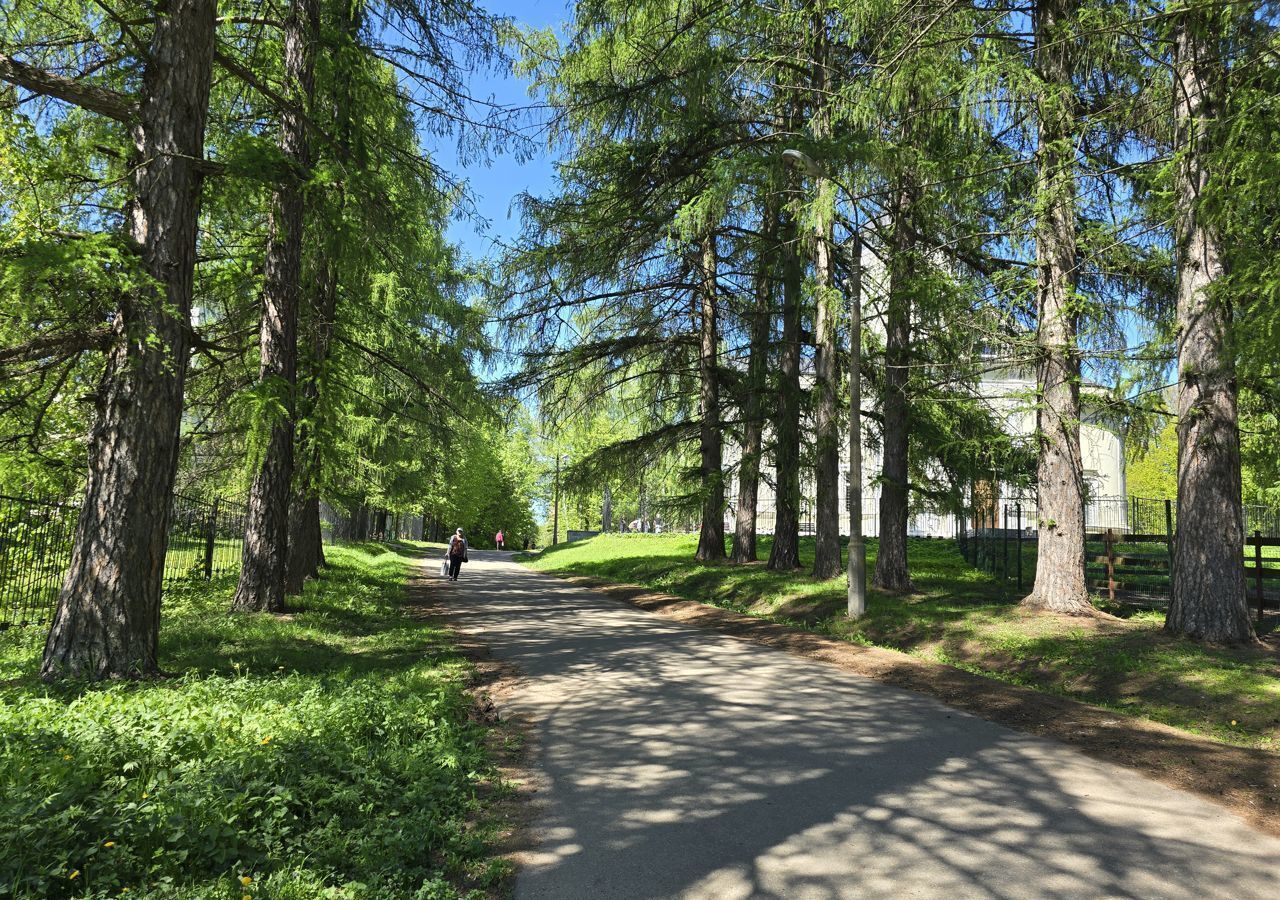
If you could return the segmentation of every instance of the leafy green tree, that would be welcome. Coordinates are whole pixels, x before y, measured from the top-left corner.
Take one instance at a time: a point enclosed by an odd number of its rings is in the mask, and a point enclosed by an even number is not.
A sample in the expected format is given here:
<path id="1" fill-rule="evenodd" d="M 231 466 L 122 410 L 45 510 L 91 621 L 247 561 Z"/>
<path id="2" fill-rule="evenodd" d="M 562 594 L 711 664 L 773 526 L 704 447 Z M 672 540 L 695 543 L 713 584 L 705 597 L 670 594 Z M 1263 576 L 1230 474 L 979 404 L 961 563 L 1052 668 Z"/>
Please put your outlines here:
<path id="1" fill-rule="evenodd" d="M 1176 422 L 1170 420 L 1146 446 L 1134 445 L 1129 448 L 1126 464 L 1126 487 L 1131 495 L 1147 498 L 1174 498 L 1177 492 L 1177 460 L 1178 448 Z"/>

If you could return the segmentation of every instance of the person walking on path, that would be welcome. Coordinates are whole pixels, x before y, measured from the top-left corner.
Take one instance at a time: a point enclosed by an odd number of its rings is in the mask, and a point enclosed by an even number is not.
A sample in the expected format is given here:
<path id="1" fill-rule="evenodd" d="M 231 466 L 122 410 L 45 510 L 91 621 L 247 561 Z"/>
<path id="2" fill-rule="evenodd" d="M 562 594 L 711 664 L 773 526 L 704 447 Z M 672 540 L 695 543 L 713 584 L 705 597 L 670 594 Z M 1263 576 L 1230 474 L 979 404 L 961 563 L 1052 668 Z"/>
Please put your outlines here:
<path id="1" fill-rule="evenodd" d="M 467 543 L 464 537 L 462 528 L 458 528 L 451 538 L 447 552 L 447 557 L 449 561 L 449 580 L 458 581 L 461 565 L 467 561 Z"/>
<path id="2" fill-rule="evenodd" d="M 498 550 L 504 550 L 504 535 L 503 530 L 499 529 L 495 536 L 495 540 L 496 546 Z"/>

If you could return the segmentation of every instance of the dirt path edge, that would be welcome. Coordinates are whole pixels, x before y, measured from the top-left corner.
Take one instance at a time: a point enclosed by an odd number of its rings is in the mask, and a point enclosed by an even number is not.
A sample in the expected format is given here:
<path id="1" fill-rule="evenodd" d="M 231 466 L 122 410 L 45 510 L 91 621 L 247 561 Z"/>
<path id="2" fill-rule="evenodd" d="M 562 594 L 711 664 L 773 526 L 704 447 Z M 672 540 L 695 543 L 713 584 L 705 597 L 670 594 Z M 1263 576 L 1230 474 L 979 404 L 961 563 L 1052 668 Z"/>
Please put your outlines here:
<path id="1" fill-rule="evenodd" d="M 1157 723 L 1024 687 L 1012 685 L 887 649 L 861 646 L 635 585 L 614 583 L 586 576 L 539 572 L 595 591 L 651 613 L 834 665 L 876 681 L 934 697 L 951 706 L 1014 729 L 1065 743 L 1096 759 L 1128 768 L 1167 786 L 1192 793 L 1229 810 L 1260 830 L 1280 837 L 1280 754 L 1218 743 Z"/>
<path id="2" fill-rule="evenodd" d="M 546 791 L 545 780 L 537 764 L 538 749 L 533 721 L 511 711 L 510 701 L 523 677 L 515 666 L 493 658 L 482 637 L 459 626 L 445 592 L 439 591 L 440 579 L 430 574 L 437 561 L 434 555 L 411 569 L 406 582 L 404 604 L 411 614 L 440 625 L 451 634 L 453 649 L 468 661 L 471 670 L 465 686 L 473 701 L 470 717 L 486 727 L 488 748 L 506 792 L 496 796 L 492 785 L 487 786 L 480 815 L 482 823 L 498 829 L 490 853 L 510 864 L 509 872 L 499 883 L 485 886 L 470 884 L 457 885 L 464 890 L 478 890 L 489 900 L 508 900 L 513 896 L 516 874 L 525 864 L 527 854 L 536 847 L 532 824 L 542 807 L 541 797 Z"/>

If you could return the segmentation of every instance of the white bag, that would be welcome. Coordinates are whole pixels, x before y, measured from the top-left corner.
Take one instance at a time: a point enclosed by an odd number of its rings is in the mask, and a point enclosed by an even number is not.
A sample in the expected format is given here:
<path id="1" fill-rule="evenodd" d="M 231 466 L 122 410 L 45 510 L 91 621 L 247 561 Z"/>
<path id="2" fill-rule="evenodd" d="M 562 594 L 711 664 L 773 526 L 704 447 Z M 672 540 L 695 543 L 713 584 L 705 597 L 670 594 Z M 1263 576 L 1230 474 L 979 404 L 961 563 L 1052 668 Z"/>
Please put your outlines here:
<path id="1" fill-rule="evenodd" d="M 447 557 L 441 561 L 440 569 L 440 573 L 441 577 L 448 577 L 449 573 L 449 561 Z"/>

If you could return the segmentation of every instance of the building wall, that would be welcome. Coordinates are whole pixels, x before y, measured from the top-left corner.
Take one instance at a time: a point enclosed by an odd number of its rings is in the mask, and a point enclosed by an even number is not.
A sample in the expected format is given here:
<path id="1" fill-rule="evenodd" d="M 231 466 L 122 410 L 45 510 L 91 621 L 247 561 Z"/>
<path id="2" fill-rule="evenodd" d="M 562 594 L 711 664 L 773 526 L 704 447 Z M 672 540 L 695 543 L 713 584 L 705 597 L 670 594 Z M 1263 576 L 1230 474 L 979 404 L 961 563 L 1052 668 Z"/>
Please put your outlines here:
<path id="1" fill-rule="evenodd" d="M 1120 509 L 1126 496 L 1123 435 L 1099 411 L 1088 409 L 1088 400 L 1081 427 L 1081 452 L 1090 498 L 1121 498 Z M 1015 372 L 997 372 L 982 381 L 981 392 L 995 414 L 1003 420 L 1008 434 L 1030 438 L 1035 434 L 1034 379 Z M 863 446 L 863 533 L 871 535 L 878 533 L 879 485 L 874 483 L 881 473 L 882 466 L 879 448 Z M 949 513 L 922 512 L 912 517 L 908 526 L 909 535 L 924 537 L 953 537 L 959 524 Z M 775 500 L 772 468 L 766 465 L 762 470 L 758 504 L 758 533 L 767 534 L 773 531 Z M 801 533 L 812 531 L 812 514 L 815 491 L 810 471 L 802 474 Z M 848 454 L 846 441 L 842 446 L 840 496 L 842 534 L 849 531 L 847 476 Z M 726 527 L 731 533 L 733 526 L 733 509 L 737 496 L 737 480 L 735 476 L 727 487 L 726 497 L 731 506 L 726 515 Z M 724 450 L 725 466 L 737 466 L 740 447 L 727 444 Z M 1035 508 L 1024 508 L 1023 527 L 1035 528 Z M 1014 491 L 1003 487 L 999 496 L 1009 499 Z M 1102 512 L 1095 512 L 1094 518 L 1102 518 Z M 1123 527 L 1123 523 L 1114 523 L 1114 527 Z"/>

